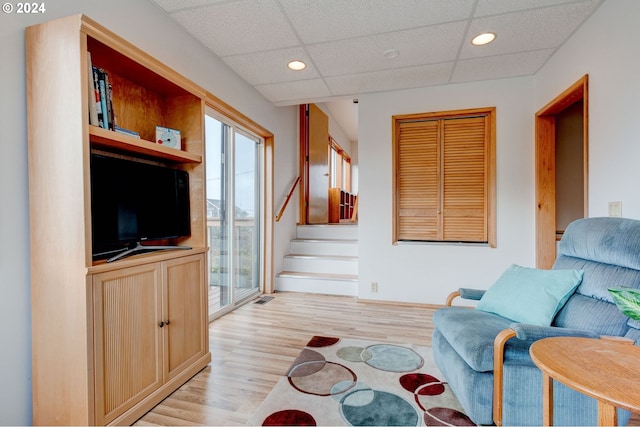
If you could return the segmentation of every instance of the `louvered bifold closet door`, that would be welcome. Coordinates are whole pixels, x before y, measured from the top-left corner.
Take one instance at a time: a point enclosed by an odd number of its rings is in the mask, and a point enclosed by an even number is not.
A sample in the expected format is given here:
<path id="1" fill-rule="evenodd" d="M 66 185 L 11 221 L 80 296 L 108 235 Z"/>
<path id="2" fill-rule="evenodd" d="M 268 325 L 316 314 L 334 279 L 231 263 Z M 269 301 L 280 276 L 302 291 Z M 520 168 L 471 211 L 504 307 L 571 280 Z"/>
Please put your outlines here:
<path id="1" fill-rule="evenodd" d="M 439 212 L 439 121 L 433 121 L 412 121 L 400 123 L 398 128 L 397 167 L 397 236 L 397 240 L 439 240 Z"/>
<path id="2" fill-rule="evenodd" d="M 485 116 L 477 117 L 449 119 L 444 119 L 443 138 L 442 177 L 442 214 L 443 241 L 487 242 L 487 179 L 486 175 L 487 167 L 487 147 L 486 140 L 487 120 Z"/>

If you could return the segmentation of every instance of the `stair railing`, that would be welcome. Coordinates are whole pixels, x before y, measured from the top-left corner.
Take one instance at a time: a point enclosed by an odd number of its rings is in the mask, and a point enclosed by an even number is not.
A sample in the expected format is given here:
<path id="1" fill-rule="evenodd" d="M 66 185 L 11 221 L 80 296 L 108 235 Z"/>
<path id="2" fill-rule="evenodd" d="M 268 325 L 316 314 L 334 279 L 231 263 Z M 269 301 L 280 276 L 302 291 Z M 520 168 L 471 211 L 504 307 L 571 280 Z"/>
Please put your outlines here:
<path id="1" fill-rule="evenodd" d="M 276 217 L 276 222 L 278 222 L 281 218 L 291 198 L 296 187 L 300 180 L 300 176 L 298 176 L 294 182 L 282 206 L 279 212 Z"/>

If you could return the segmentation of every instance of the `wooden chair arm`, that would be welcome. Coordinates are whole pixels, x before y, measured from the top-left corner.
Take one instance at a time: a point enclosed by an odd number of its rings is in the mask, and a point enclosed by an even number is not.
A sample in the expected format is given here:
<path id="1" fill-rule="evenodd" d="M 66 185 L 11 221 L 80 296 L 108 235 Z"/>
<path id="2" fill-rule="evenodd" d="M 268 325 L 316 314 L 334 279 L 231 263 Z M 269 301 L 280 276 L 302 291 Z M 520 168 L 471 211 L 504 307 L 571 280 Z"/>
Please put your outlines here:
<path id="1" fill-rule="evenodd" d="M 447 297 L 445 305 L 447 306 L 451 306 L 453 302 L 453 300 L 461 295 L 461 292 L 459 291 L 455 291 L 450 294 Z"/>
<path id="2" fill-rule="evenodd" d="M 503 404 L 502 400 L 503 392 L 503 372 L 504 350 L 505 345 L 508 340 L 516 336 L 516 332 L 512 329 L 508 328 L 501 331 L 496 337 L 494 341 L 494 365 L 493 402 L 493 418 L 496 426 L 502 426 L 502 414 Z"/>

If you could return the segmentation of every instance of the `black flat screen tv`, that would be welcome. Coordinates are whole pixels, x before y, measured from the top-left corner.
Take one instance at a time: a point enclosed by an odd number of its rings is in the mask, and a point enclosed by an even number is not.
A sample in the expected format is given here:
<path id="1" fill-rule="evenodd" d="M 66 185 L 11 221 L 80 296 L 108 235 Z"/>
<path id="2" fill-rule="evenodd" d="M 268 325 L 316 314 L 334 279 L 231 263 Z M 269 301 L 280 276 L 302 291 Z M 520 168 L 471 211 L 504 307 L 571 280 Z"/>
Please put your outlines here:
<path id="1" fill-rule="evenodd" d="M 186 171 L 97 154 L 91 154 L 91 185 L 92 250 L 94 259 L 106 259 L 110 262 L 135 253 L 166 249 L 190 249 L 185 246 L 176 246 L 168 244 L 149 244 L 155 241 L 165 243 L 177 238 L 190 237 L 189 175 Z"/>

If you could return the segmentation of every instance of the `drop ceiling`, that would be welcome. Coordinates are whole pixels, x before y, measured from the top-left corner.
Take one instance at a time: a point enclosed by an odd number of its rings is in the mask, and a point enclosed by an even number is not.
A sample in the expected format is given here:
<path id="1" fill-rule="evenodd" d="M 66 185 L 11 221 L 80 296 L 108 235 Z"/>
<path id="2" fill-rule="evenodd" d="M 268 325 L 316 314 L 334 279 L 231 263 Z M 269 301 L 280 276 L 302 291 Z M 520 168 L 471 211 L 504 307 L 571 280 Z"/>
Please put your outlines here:
<path id="1" fill-rule="evenodd" d="M 360 94 L 411 88 L 533 75 L 545 64 L 554 53 L 591 15 L 604 0 L 151 0 L 276 106 L 357 98 Z M 496 33 L 497 39 L 489 45 L 476 47 L 469 42 L 475 35 L 488 31 Z M 291 71 L 285 65 L 292 59 L 303 60 L 308 66 L 302 71 Z M 388 59 L 384 53 L 396 49 L 398 57 Z"/>

